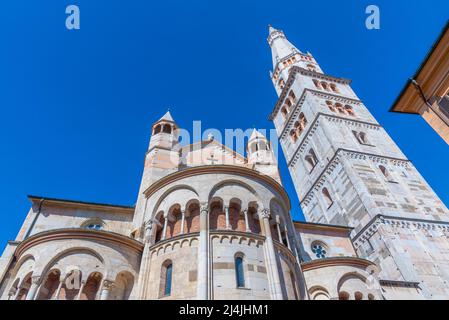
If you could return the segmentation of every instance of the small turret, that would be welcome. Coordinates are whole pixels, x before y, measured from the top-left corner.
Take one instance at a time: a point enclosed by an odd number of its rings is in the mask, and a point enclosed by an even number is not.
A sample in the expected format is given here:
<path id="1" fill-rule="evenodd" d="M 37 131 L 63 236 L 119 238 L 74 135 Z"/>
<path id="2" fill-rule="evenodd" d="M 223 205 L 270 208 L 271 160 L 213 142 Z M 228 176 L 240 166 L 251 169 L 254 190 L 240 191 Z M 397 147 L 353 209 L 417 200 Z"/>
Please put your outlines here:
<path id="1" fill-rule="evenodd" d="M 281 182 L 276 159 L 270 143 L 266 137 L 261 133 L 258 130 L 254 129 L 253 133 L 252 133 L 248 142 L 247 154 L 248 156 L 248 163 L 252 165 L 253 169 L 271 177 L 280 183 Z"/>

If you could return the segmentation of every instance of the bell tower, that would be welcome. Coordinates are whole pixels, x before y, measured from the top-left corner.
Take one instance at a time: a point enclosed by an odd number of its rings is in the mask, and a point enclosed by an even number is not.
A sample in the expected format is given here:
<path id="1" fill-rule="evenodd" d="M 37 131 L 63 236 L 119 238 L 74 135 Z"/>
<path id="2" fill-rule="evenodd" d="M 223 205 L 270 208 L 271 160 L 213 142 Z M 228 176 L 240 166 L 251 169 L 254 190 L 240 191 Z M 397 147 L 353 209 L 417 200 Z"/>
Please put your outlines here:
<path id="1" fill-rule="evenodd" d="M 350 80 L 324 73 L 311 53 L 304 54 L 287 40 L 284 33 L 270 26 L 268 40 L 273 56 L 272 81 L 279 98 L 270 116 L 275 126 L 304 215 L 309 222 L 349 226 L 354 228 L 351 238 L 360 256 L 376 263 L 381 269 L 380 277 L 384 284 L 384 290 L 419 290 L 425 298 L 449 299 L 449 274 L 447 270 L 449 263 L 449 223 L 448 210 L 410 161 L 406 157 L 352 89 Z"/>
<path id="2" fill-rule="evenodd" d="M 139 222 L 143 220 L 145 208 L 145 197 L 143 193 L 149 186 L 163 177 L 172 173 L 178 170 L 180 158 L 179 153 L 180 147 L 178 141 L 178 136 L 177 131 L 178 127 L 168 110 L 165 115 L 153 124 L 151 137 L 148 150 L 145 155 L 144 168 L 140 187 L 137 201 L 134 221 Z"/>

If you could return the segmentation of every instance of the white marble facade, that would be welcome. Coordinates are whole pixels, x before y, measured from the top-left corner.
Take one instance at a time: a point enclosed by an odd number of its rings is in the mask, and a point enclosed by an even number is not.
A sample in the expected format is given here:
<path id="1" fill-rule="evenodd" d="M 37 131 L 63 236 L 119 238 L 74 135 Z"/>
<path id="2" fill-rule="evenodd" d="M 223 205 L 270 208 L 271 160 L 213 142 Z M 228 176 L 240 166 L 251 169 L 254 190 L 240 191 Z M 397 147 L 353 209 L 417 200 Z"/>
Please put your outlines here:
<path id="1" fill-rule="evenodd" d="M 431 234 L 439 241 L 434 243 L 435 251 L 448 245 L 440 236 L 447 234 L 443 221 L 447 209 L 433 197 L 431 190 L 350 89 L 348 80 L 325 76 L 310 54 L 302 54 L 288 42 L 282 32 L 270 27 L 269 42 L 273 50 L 274 69 L 272 79 L 280 99 L 272 115 L 308 222 L 292 221 L 289 197 L 282 185 L 275 157 L 268 140 L 256 129 L 249 138 L 246 156 L 234 152 L 213 139 L 181 147 L 178 143 L 177 125 L 169 112 L 153 124 L 151 138 L 145 158 L 142 178 L 136 205 L 131 207 L 30 196 L 31 208 L 15 240 L 8 243 L 0 261 L 0 298 L 6 300 L 121 300 L 128 299 L 307 300 L 367 300 L 428 298 L 428 283 L 397 275 L 383 276 L 395 267 L 396 257 L 385 255 L 386 248 L 402 248 L 392 244 L 407 240 L 409 248 L 414 248 L 416 237 L 423 241 Z M 389 197 L 389 186 L 376 175 L 376 164 L 389 168 L 396 181 L 404 173 L 409 181 L 393 186 L 396 196 L 406 182 L 421 192 L 429 192 L 423 201 L 432 219 L 440 221 L 434 226 L 427 222 L 423 227 L 417 203 L 407 205 Z M 378 146 L 360 145 L 347 146 L 347 137 L 365 127 L 371 142 Z M 314 83 L 312 78 L 319 78 L 340 94 L 308 89 Z M 327 100 L 351 104 L 353 110 L 332 112 Z M 387 156 L 379 157 L 368 152 L 380 147 Z M 408 251 L 408 255 L 420 260 L 419 253 Z M 414 220 L 407 220 L 414 204 Z M 323 186 L 327 191 L 325 199 L 320 198 Z M 420 233 L 404 232 L 416 228 Z M 381 237 L 390 232 L 388 241 Z M 430 282 L 438 280 L 429 275 Z M 442 296 L 447 288 L 441 288 Z"/>

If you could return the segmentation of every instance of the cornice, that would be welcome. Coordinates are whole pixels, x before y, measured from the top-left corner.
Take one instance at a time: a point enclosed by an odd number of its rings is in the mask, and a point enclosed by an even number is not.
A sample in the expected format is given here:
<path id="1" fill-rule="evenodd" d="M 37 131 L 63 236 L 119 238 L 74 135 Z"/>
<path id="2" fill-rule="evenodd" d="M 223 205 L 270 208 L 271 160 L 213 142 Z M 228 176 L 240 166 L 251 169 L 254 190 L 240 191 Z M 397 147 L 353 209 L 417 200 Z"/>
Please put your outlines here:
<path id="1" fill-rule="evenodd" d="M 218 173 L 231 174 L 254 178 L 262 181 L 268 184 L 278 192 L 288 206 L 287 211 L 290 211 L 290 200 L 284 188 L 275 180 L 269 176 L 263 175 L 256 171 L 245 167 L 228 165 L 207 165 L 205 166 L 200 166 L 188 168 L 168 175 L 160 179 L 144 191 L 145 196 L 149 197 L 157 191 L 171 183 L 184 178 L 212 173 Z"/>
<path id="2" fill-rule="evenodd" d="M 375 129 L 382 128 L 382 126 L 377 123 L 374 123 L 356 119 L 350 116 L 346 117 L 328 113 L 318 112 L 316 116 L 307 130 L 302 134 L 303 138 L 298 145 L 297 149 L 292 157 L 289 161 L 288 165 L 290 165 L 297 155 L 298 153 L 303 151 L 305 146 L 308 141 L 307 139 L 310 138 L 312 133 L 314 133 L 317 127 L 319 118 L 323 116 L 328 120 L 333 121 L 337 121 L 344 122 L 348 124 L 361 124 L 370 129 L 374 128 Z M 283 131 L 281 134 L 280 139 L 284 139 L 288 135 L 288 131 L 292 125 L 294 121 L 290 121 L 292 122 L 285 126 Z M 295 114 L 299 112 L 299 108 L 295 113 Z"/>
<path id="3" fill-rule="evenodd" d="M 404 166 L 409 165 L 412 161 L 405 159 L 397 158 L 375 154 L 357 151 L 341 148 L 339 148 L 318 177 L 309 189 L 303 198 L 300 200 L 301 204 L 307 205 L 309 202 L 313 191 L 317 191 L 323 185 L 326 180 L 326 174 L 330 174 L 340 161 L 339 155 L 342 153 L 346 156 L 357 159 L 364 159 L 369 158 L 371 161 L 385 163 L 390 161 L 395 165 L 399 165 Z"/>
<path id="4" fill-rule="evenodd" d="M 418 230 L 422 229 L 425 230 L 439 230 L 444 233 L 449 233 L 449 222 L 443 221 L 438 221 L 422 219 L 400 217 L 383 215 L 376 215 L 361 231 L 352 238 L 355 248 L 359 247 L 372 237 L 378 230 L 380 226 L 385 225 L 390 225 L 394 227 L 408 229 L 414 228 Z"/>
<path id="5" fill-rule="evenodd" d="M 127 248 L 133 251 L 141 253 L 143 250 L 143 244 L 140 242 L 129 237 L 116 233 L 105 231 L 91 230 L 79 228 L 68 228 L 64 229 L 58 229 L 49 231 L 45 231 L 31 236 L 26 239 L 19 244 L 16 249 L 15 254 L 16 257 L 20 257 L 25 251 L 39 244 L 52 241 L 63 240 L 71 240 L 76 239 L 98 241 L 113 243 Z"/>
<path id="6" fill-rule="evenodd" d="M 360 267 L 364 268 L 375 265 L 375 263 L 364 259 L 353 257 L 337 257 L 335 258 L 318 259 L 308 262 L 301 263 L 302 270 L 305 272 L 321 268 L 339 266 L 349 266 Z"/>
<path id="7" fill-rule="evenodd" d="M 79 201 L 62 199 L 50 198 L 38 196 L 29 195 L 28 197 L 31 202 L 43 200 L 45 204 L 50 204 L 57 205 L 74 208 L 74 207 L 79 208 L 81 207 L 95 210 L 112 211 L 117 212 L 121 212 L 134 213 L 134 207 L 130 206 L 117 205 L 98 203 Z"/>

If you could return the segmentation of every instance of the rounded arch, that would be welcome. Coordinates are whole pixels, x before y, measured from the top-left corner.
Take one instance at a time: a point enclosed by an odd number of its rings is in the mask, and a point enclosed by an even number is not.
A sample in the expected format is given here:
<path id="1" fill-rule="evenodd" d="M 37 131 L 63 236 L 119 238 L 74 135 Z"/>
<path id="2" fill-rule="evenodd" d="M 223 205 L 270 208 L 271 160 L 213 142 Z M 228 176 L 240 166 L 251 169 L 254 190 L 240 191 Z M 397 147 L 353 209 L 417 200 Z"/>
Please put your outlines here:
<path id="1" fill-rule="evenodd" d="M 315 286 L 310 289 L 309 290 L 309 294 L 311 299 L 314 300 L 330 300 L 330 295 L 327 289 L 321 286 Z"/>
<path id="2" fill-rule="evenodd" d="M 223 199 L 227 197 L 220 196 L 216 194 L 219 190 L 224 188 L 228 186 L 239 186 L 243 188 L 248 190 L 256 199 L 260 199 L 255 189 L 248 184 L 244 182 L 237 180 L 233 179 L 229 179 L 229 180 L 222 181 L 213 186 L 210 192 L 208 197 L 209 201 L 215 196 L 221 197 Z"/>
<path id="3" fill-rule="evenodd" d="M 135 276 L 128 270 L 118 272 L 115 278 L 114 285 L 111 294 L 111 300 L 129 300 L 131 296 L 135 283 Z"/>
<path id="4" fill-rule="evenodd" d="M 158 200 L 155 205 L 151 217 L 155 218 L 154 217 L 159 211 L 163 211 L 167 212 L 170 206 L 174 203 L 180 203 L 182 209 L 185 208 L 188 201 L 192 201 L 192 199 L 199 200 L 199 193 L 192 187 L 188 185 L 176 185 L 168 189 L 160 195 Z M 186 194 L 182 197 L 178 197 L 177 193 L 181 193 L 184 191 Z M 171 198 L 173 198 L 173 203 L 169 203 Z M 178 201 L 183 198 L 188 200 L 183 201 Z"/>
<path id="5" fill-rule="evenodd" d="M 58 253 L 43 266 L 41 270 L 41 274 L 47 274 L 51 269 L 55 268 L 59 268 L 62 266 L 56 267 L 56 264 L 61 260 L 72 255 L 81 254 L 86 254 L 91 256 L 98 260 L 102 265 L 103 269 L 106 264 L 105 260 L 102 255 L 101 255 L 96 251 L 90 248 L 86 247 L 72 247 L 64 250 Z M 71 272 L 73 270 L 63 270 L 59 269 L 61 270 L 61 276 L 65 277 L 66 275 L 65 273 Z"/>

